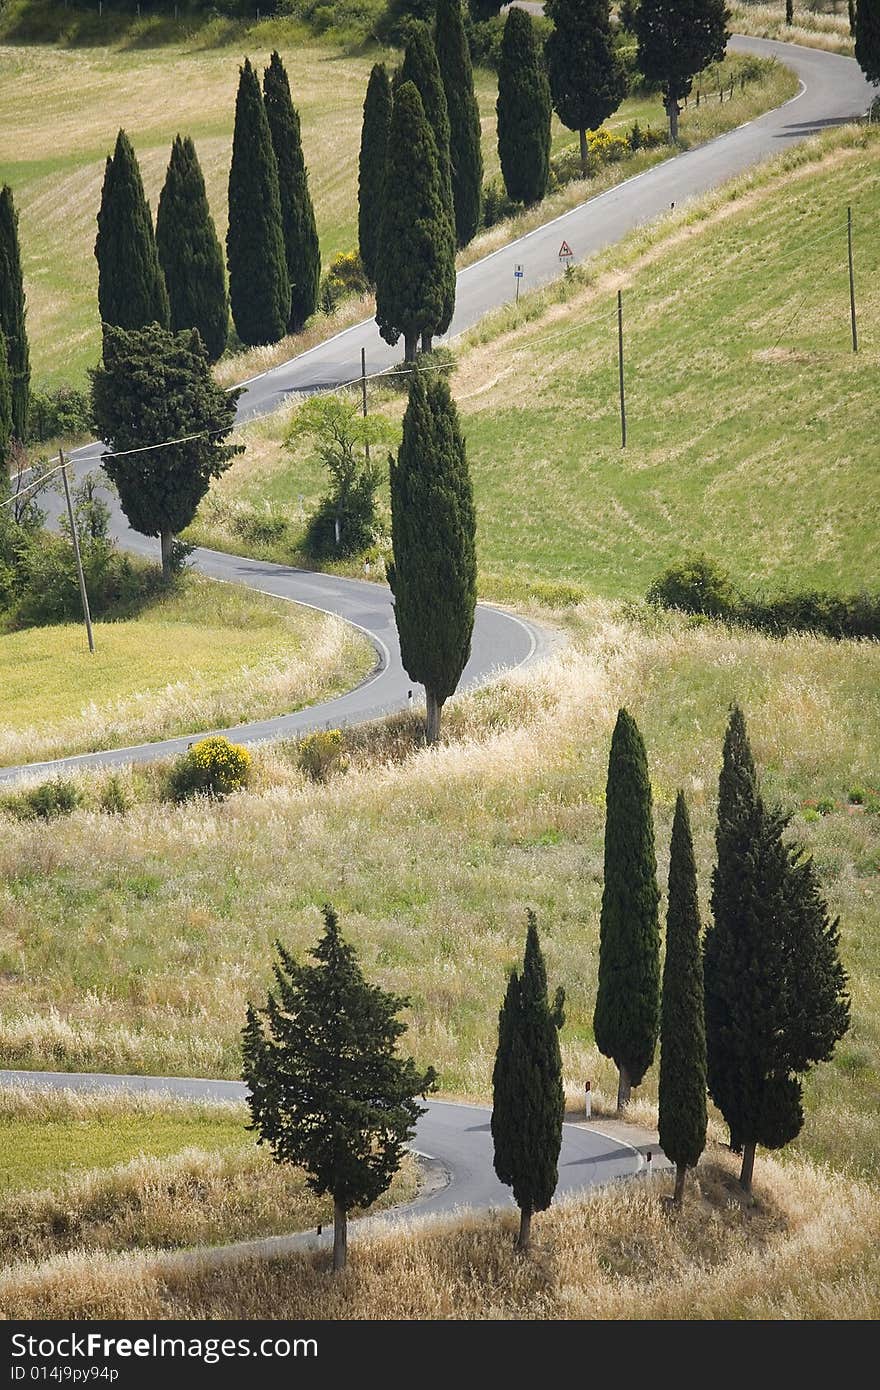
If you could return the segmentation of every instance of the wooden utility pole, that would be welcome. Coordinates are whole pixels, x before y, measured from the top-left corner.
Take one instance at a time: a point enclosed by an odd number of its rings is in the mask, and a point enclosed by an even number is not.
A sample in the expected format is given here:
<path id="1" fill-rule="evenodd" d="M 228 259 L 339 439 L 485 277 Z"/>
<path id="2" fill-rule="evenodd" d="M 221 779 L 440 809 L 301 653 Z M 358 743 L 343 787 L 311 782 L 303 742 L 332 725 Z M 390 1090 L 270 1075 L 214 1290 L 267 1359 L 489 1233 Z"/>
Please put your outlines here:
<path id="1" fill-rule="evenodd" d="M 852 342 L 853 352 L 858 353 L 858 342 L 854 282 L 853 248 L 852 239 L 852 209 L 848 206 L 847 211 L 848 253 L 850 299 Z"/>
<path id="2" fill-rule="evenodd" d="M 626 409 L 625 402 L 624 367 L 623 322 L 622 291 L 618 289 L 618 350 L 619 372 L 620 411 L 621 421 L 621 447 L 625 448 L 627 444 Z"/>
<path id="3" fill-rule="evenodd" d="M 361 357 L 362 375 L 361 379 L 362 389 L 362 411 L 364 420 L 366 420 L 368 411 L 367 402 L 367 386 L 366 367 L 365 348 L 361 348 Z M 370 457 L 370 451 L 369 440 L 365 436 L 365 457 L 368 464 Z"/>
<path id="4" fill-rule="evenodd" d="M 59 457 L 67 507 L 83 612 L 90 653 L 94 654 L 95 648 L 89 604 L 81 556 L 78 533 L 73 508 L 67 473 L 67 467 L 62 450 L 59 449 Z"/>

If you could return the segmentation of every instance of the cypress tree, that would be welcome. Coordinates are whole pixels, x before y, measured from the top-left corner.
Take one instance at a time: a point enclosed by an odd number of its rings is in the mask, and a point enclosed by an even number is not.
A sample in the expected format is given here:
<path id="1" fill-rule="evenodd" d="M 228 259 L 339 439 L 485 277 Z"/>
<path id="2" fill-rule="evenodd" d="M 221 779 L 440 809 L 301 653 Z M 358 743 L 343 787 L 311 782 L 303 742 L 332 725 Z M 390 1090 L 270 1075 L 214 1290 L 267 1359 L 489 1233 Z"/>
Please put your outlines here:
<path id="1" fill-rule="evenodd" d="M 675 143 L 678 137 L 679 102 L 690 93 L 694 77 L 710 63 L 723 59 L 729 34 L 727 27 L 728 13 L 724 0 L 640 0 L 634 19 L 635 30 L 638 40 L 638 66 L 647 79 L 660 85 L 669 123 L 669 139 Z"/>
<path id="2" fill-rule="evenodd" d="M 392 345 L 404 336 L 406 361 L 414 359 L 420 335 L 423 348 L 430 347 L 431 336 L 445 332 L 451 322 L 455 296 L 455 253 L 454 230 L 444 199 L 435 141 L 415 85 L 407 81 L 396 88 L 392 111 L 376 273 L 377 323 L 383 338 Z"/>
<path id="3" fill-rule="evenodd" d="M 30 383 L 29 349 L 26 325 L 26 301 L 24 292 L 18 231 L 18 220 L 11 187 L 4 185 L 0 191 L 0 334 L 5 335 L 7 360 L 12 406 L 12 435 L 23 443 L 27 439 Z"/>
<path id="4" fill-rule="evenodd" d="M 587 131 L 596 129 L 617 110 L 626 93 L 626 77 L 612 41 L 608 0 L 548 0 L 544 10 L 555 26 L 545 44 L 553 106 L 564 125 L 579 133 L 582 170 L 585 178 L 588 172 Z"/>
<path id="5" fill-rule="evenodd" d="M 874 84 L 880 84 L 880 0 L 858 0 L 854 18 L 855 56 L 868 81 Z"/>
<path id="6" fill-rule="evenodd" d="M 156 247 L 150 209 L 145 197 L 139 167 L 133 148 L 124 131 L 119 130 L 113 156 L 107 158 L 95 249 L 99 274 L 98 297 L 102 323 L 130 330 L 144 328 L 154 322 L 167 329 L 171 320 L 168 297 Z"/>
<path id="7" fill-rule="evenodd" d="M 438 0 L 436 16 L 436 51 L 447 103 L 450 126 L 450 152 L 452 176 L 452 190 L 457 243 L 461 248 L 471 241 L 480 223 L 483 173 L 480 112 L 475 94 L 471 58 L 463 21 L 462 0 Z"/>
<path id="8" fill-rule="evenodd" d="M 375 282 L 384 186 L 386 158 L 392 107 L 391 85 L 384 64 L 376 64 L 372 69 L 365 98 L 359 162 L 359 246 L 362 265 L 370 283 Z"/>
<path id="9" fill-rule="evenodd" d="M 282 224 L 291 297 L 288 331 L 298 333 L 317 307 L 321 265 L 319 241 L 302 148 L 299 116 L 292 102 L 287 74 L 278 52 L 272 52 L 269 68 L 264 71 L 264 101 L 277 164 Z"/>
<path id="10" fill-rule="evenodd" d="M 237 94 L 232 157 L 229 181 L 229 220 L 227 236 L 227 257 L 232 315 L 239 338 L 248 346 L 277 342 L 286 332 L 291 306 L 291 295 L 283 234 L 277 164 L 258 78 L 249 60 L 244 60 Z"/>
<path id="11" fill-rule="evenodd" d="M 625 709 L 620 710 L 612 738 L 606 790 L 604 885 L 601 910 L 597 1000 L 594 1013 L 594 1034 L 599 1051 L 613 1060 L 619 1069 L 618 1110 L 624 1109 L 629 1100 L 631 1087 L 639 1085 L 653 1060 L 659 1021 L 659 923 L 651 789 L 644 743 L 635 721 Z"/>
<path id="12" fill-rule="evenodd" d="M 559 988 L 553 1006 L 549 1003 L 546 973 L 538 936 L 535 914 L 529 911 L 524 961 L 521 974 L 514 968 L 509 978 L 506 995 L 499 1017 L 499 1036 L 493 1075 L 493 1104 L 491 1127 L 494 1144 L 494 1167 L 500 1181 L 511 1188 L 520 1211 L 520 1225 L 516 1246 L 521 1251 L 528 1249 L 532 1214 L 548 1209 L 557 1185 L 564 1110 L 561 1058 L 558 1033 L 563 1023 L 564 992 Z"/>
<path id="13" fill-rule="evenodd" d="M 659 1140 L 664 1153 L 676 1166 L 674 1206 L 681 1207 L 687 1169 L 696 1165 L 705 1146 L 707 1119 L 706 1086 L 706 1053 L 702 949 L 695 860 L 688 811 L 683 791 L 677 793 L 670 852 L 666 943 L 661 1004 L 661 1043 L 659 1089 Z"/>
<path id="14" fill-rule="evenodd" d="M 229 311 L 222 252 L 208 204 L 204 180 L 193 141 L 178 135 L 174 141 L 164 186 L 158 203 L 156 223 L 156 243 L 168 293 L 171 329 L 175 332 L 190 328 L 198 329 L 211 362 L 216 361 L 223 353 L 228 338 Z"/>
<path id="15" fill-rule="evenodd" d="M 334 909 L 324 907 L 325 932 L 312 954 L 315 965 L 301 965 L 276 942 L 275 989 L 269 991 L 265 1007 L 259 1010 L 249 1004 L 243 1035 L 243 1076 L 249 1087 L 248 1101 L 259 1144 L 268 1143 L 276 1162 L 304 1168 L 309 1187 L 319 1195 L 330 1193 L 334 1203 L 334 1271 L 345 1267 L 347 1252 L 347 1217 L 350 1207 L 370 1205 L 386 1190 L 400 1166 L 404 1145 L 412 1137 L 417 1119 L 425 1111 L 415 1100 L 436 1085 L 433 1068 L 420 1073 L 412 1058 L 400 1058 L 396 1045 L 407 1027 L 396 1017 L 409 1001 L 366 982 L 354 951 L 342 938 Z"/>
<path id="16" fill-rule="evenodd" d="M 224 443 L 234 427 L 239 390 L 225 391 L 214 381 L 203 340 L 195 329 L 173 334 L 156 324 L 140 330 L 127 331 L 107 325 L 104 330 L 103 366 L 92 371 L 92 414 L 100 435 L 114 456 L 101 460 L 105 471 L 118 490 L 121 506 L 131 526 L 143 535 L 160 537 L 163 574 L 170 579 L 174 565 L 173 537 L 191 523 L 211 481 L 222 473 L 242 447 Z"/>
<path id="17" fill-rule="evenodd" d="M 497 126 L 499 158 L 506 190 L 511 199 L 531 205 L 544 197 L 548 183 L 551 139 L 551 97 L 543 56 L 535 40 L 531 15 L 520 8 L 510 8 L 505 21 L 498 72 Z"/>
<path id="18" fill-rule="evenodd" d="M 5 335 L 0 328 L 0 501 L 5 498 L 8 475 L 9 449 L 13 432 L 13 413 L 12 396 Z"/>
<path id="19" fill-rule="evenodd" d="M 477 23 L 484 22 L 499 14 L 505 0 L 468 0 L 468 6 L 471 17 Z"/>
<path id="20" fill-rule="evenodd" d="M 839 921 L 830 919 L 813 865 L 800 848 L 782 840 L 789 818 L 764 804 L 741 710 L 733 707 L 725 737 L 716 833 L 717 861 L 712 880 L 713 921 L 706 933 L 704 956 L 707 1049 L 709 1091 L 729 1126 L 732 1148 L 743 1151 L 741 1186 L 750 1192 L 757 1143 L 778 1149 L 795 1137 L 803 1124 L 801 1076 L 816 1062 L 828 1059 L 850 1023 L 846 976 L 838 956 Z"/>
<path id="21" fill-rule="evenodd" d="M 470 653 L 476 598 L 475 512 L 464 441 L 447 381 L 436 373 L 428 383 L 417 369 L 411 377 L 408 403 L 403 422 L 403 435 L 396 462 L 392 458 L 390 472 L 393 562 L 389 572 L 403 664 L 411 678 L 426 686 L 428 742 L 438 740 L 443 703 L 455 690 Z"/>
<path id="22" fill-rule="evenodd" d="M 427 23 L 418 22 L 410 29 L 403 63 L 400 70 L 399 85 L 412 81 L 420 95 L 425 116 L 433 134 L 436 146 L 442 204 L 452 232 L 454 258 L 455 219 L 453 198 L 450 144 L 450 122 L 447 101 L 430 27 Z M 448 327 L 454 309 L 455 287 L 444 281 L 443 317 Z M 430 351 L 432 332 L 422 332 L 422 351 Z"/>

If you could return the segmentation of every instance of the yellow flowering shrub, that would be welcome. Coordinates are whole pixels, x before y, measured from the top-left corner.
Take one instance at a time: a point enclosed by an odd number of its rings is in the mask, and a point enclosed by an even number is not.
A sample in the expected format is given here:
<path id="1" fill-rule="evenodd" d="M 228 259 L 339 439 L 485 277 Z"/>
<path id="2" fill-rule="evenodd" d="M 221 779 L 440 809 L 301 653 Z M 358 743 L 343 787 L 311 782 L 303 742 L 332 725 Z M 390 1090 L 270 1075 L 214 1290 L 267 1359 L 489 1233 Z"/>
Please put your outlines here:
<path id="1" fill-rule="evenodd" d="M 245 747 L 233 743 L 222 736 L 210 736 L 195 743 L 175 761 L 170 772 L 168 789 L 171 799 L 182 802 L 195 794 L 221 798 L 246 786 L 251 766 L 251 755 Z"/>

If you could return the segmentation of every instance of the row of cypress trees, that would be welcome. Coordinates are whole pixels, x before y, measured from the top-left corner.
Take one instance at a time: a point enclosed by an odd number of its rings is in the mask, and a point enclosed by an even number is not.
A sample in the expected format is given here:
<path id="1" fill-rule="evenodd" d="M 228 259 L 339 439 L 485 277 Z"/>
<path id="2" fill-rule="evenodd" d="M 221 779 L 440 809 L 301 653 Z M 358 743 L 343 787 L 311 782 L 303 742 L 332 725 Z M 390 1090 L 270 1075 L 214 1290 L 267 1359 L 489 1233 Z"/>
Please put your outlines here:
<path id="1" fill-rule="evenodd" d="M 612 737 L 606 793 L 605 874 L 600 929 L 599 979 L 594 1018 L 596 1046 L 620 1068 L 619 1108 L 649 1069 L 660 1034 L 659 1145 L 677 1168 L 673 1204 L 680 1208 L 688 1169 L 696 1165 L 705 1147 L 708 1091 L 729 1125 L 732 1147 L 743 1155 L 740 1184 L 750 1192 L 757 1143 L 777 1149 L 796 1137 L 803 1124 L 802 1077 L 816 1062 L 828 1060 L 850 1024 L 847 978 L 839 957 L 839 922 L 830 918 L 812 859 L 782 837 L 789 819 L 763 801 L 741 709 L 733 707 L 726 732 L 720 777 L 710 925 L 702 936 L 692 832 L 684 792 L 677 793 L 670 848 L 665 958 L 660 989 L 658 904 L 651 793 L 645 747 L 634 718 L 622 708 Z M 564 1108 L 559 1032 L 564 1022 L 564 991 L 559 988 L 551 1005 L 534 914 L 529 912 L 524 967 L 512 970 L 499 1016 L 491 1124 L 497 1177 L 512 1189 L 521 1214 L 518 1248 L 528 1247 L 531 1215 L 548 1207 L 556 1190 Z"/>
<path id="2" fill-rule="evenodd" d="M 275 51 L 264 74 L 263 89 L 248 59 L 240 71 L 229 185 L 229 225 L 227 237 L 229 295 L 221 250 L 208 203 L 203 175 L 192 139 L 176 136 L 157 212 L 155 234 L 136 156 L 126 133 L 120 129 L 113 155 L 107 158 L 95 249 L 99 272 L 98 298 L 102 322 L 131 331 L 155 323 L 175 331 L 197 327 L 212 362 L 221 356 L 227 344 L 230 301 L 238 338 L 249 345 L 271 342 L 300 329 L 316 307 L 320 274 L 320 251 L 300 137 L 300 127 L 282 60 Z"/>
<path id="3" fill-rule="evenodd" d="M 700 927 L 695 862 L 684 795 L 677 798 L 670 858 L 666 961 L 661 1009 L 659 989 L 659 922 L 650 779 L 643 739 L 630 713 L 621 709 L 612 739 L 606 795 L 605 873 L 600 926 L 600 950 L 594 1033 L 598 1047 L 619 1069 L 618 1107 L 622 1109 L 652 1063 L 659 1029 L 661 1034 L 660 1141 L 668 1157 L 680 1167 L 675 1196 L 680 1200 L 685 1168 L 696 1163 L 705 1138 L 705 1086 L 729 1125 L 732 1147 L 743 1154 L 741 1185 L 750 1191 L 756 1144 L 777 1149 L 795 1137 L 803 1125 L 801 1077 L 817 1062 L 828 1060 L 849 1023 L 846 976 L 838 956 L 839 923 L 830 919 L 813 861 L 783 837 L 790 820 L 763 800 L 741 710 L 734 705 L 727 727 L 720 780 L 710 921 L 700 957 Z M 705 969 L 705 1011 L 701 973 Z"/>

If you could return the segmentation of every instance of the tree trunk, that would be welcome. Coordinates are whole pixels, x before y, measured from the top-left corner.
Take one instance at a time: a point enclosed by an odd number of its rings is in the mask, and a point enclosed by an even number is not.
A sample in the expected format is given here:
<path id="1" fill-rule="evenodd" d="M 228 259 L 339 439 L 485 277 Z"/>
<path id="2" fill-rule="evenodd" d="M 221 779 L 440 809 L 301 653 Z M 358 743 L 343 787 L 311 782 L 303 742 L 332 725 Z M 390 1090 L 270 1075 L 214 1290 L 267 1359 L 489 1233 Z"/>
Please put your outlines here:
<path id="1" fill-rule="evenodd" d="M 786 25 L 792 25 L 793 21 L 793 0 L 786 0 Z"/>
<path id="2" fill-rule="evenodd" d="M 439 740 L 442 708 L 443 702 L 438 700 L 436 696 L 430 691 L 426 690 L 426 735 L 428 744 L 434 744 Z"/>
<path id="3" fill-rule="evenodd" d="M 849 31 L 851 36 L 855 36 L 855 23 L 856 19 L 855 6 L 855 0 L 848 0 L 848 9 Z"/>
<path id="4" fill-rule="evenodd" d="M 673 1205 L 675 1209 L 680 1210 L 682 1206 L 687 1170 L 686 1164 L 676 1164 L 676 1171 L 675 1186 L 673 1200 Z"/>
<path id="5" fill-rule="evenodd" d="M 678 142 L 678 123 L 680 111 L 677 100 L 668 97 L 665 104 L 669 123 L 669 130 L 670 142 L 674 144 Z"/>
<path id="6" fill-rule="evenodd" d="M 585 129 L 579 130 L 580 151 L 580 155 L 582 174 L 585 179 L 588 175 L 588 165 L 589 155 L 587 137 L 587 133 Z"/>
<path id="7" fill-rule="evenodd" d="M 404 358 L 405 362 L 410 363 L 414 362 L 418 348 L 418 342 L 419 336 L 416 331 L 404 334 Z"/>
<path id="8" fill-rule="evenodd" d="M 518 1252 L 525 1252 L 529 1249 L 530 1235 L 530 1228 L 532 1212 L 530 1208 L 524 1207 L 520 1209 L 520 1225 L 515 1247 Z"/>
<path id="9" fill-rule="evenodd" d="M 743 1145 L 743 1155 L 740 1179 L 740 1185 L 745 1192 L 750 1194 L 752 1190 L 752 1183 L 756 1146 L 756 1142 L 748 1142 Z"/>
<path id="10" fill-rule="evenodd" d="M 333 1255 L 333 1268 L 334 1272 L 340 1271 L 346 1267 L 347 1259 L 347 1208 L 339 1201 L 334 1199 L 334 1232 Z"/>
<path id="11" fill-rule="evenodd" d="M 432 349 L 433 334 L 431 332 L 426 330 L 421 334 L 421 353 L 430 353 Z"/>
<path id="12" fill-rule="evenodd" d="M 173 574 L 172 557 L 172 550 L 174 537 L 172 532 L 163 530 L 160 534 L 161 559 L 163 579 L 167 581 L 171 579 Z"/>
<path id="13" fill-rule="evenodd" d="M 631 1081 L 629 1071 L 624 1065 L 620 1065 L 619 1070 L 619 1081 L 617 1103 L 617 1110 L 618 1114 L 622 1113 L 628 1105 L 631 1094 Z"/>

